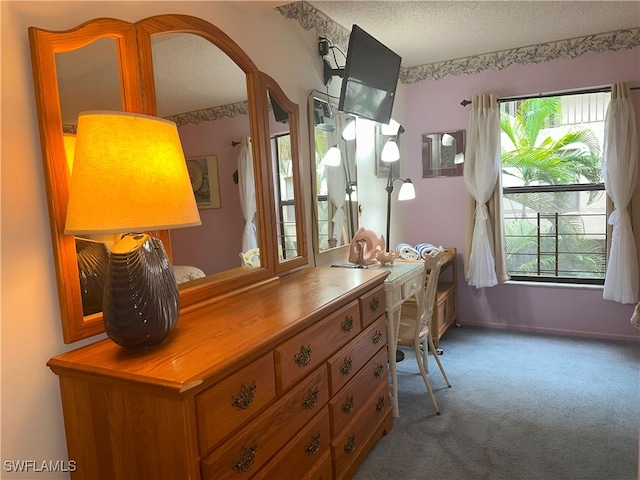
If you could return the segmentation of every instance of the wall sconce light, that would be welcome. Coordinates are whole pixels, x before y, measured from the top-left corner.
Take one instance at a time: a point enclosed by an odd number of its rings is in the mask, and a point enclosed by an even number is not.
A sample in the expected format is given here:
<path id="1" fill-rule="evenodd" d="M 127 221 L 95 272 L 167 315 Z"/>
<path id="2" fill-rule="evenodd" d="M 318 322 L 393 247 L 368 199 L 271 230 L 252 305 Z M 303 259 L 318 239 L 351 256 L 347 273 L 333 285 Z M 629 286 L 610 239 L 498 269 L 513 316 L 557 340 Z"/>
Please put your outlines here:
<path id="1" fill-rule="evenodd" d="M 103 298 L 103 316 L 106 333 L 116 343 L 124 347 L 141 348 L 156 346 L 164 342 L 177 323 L 179 312 L 179 295 L 173 271 L 161 240 L 142 232 L 200 225 L 201 223 L 176 126 L 173 122 L 145 115 L 119 112 L 95 112 L 82 112 L 78 119 L 75 153 L 70 188 L 65 233 L 79 235 L 102 233 L 124 233 L 121 240 L 111 249 Z"/>
<path id="2" fill-rule="evenodd" d="M 454 158 L 454 164 L 458 165 L 464 163 L 464 153 L 457 153 Z"/>

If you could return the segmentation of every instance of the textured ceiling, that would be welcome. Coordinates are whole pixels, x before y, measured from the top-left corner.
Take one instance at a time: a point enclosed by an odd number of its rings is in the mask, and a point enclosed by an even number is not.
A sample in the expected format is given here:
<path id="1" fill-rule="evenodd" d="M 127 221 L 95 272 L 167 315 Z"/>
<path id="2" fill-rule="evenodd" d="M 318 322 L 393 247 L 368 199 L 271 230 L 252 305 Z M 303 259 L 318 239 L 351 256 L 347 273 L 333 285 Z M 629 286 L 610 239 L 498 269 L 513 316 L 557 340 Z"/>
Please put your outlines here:
<path id="1" fill-rule="evenodd" d="M 611 2 L 595 1 L 318 1 L 306 2 L 327 16 L 333 22 L 341 26 L 347 36 L 354 22 L 403 57 L 402 67 L 411 67 L 514 48 L 607 32 L 640 26 L 640 0 Z M 168 116 L 215 106 L 226 105 L 246 99 L 246 89 L 243 72 L 217 49 L 198 37 L 190 35 L 163 35 L 154 40 L 154 58 L 159 116 Z M 117 64 L 114 41 L 107 40 L 57 57 L 64 124 L 74 124 L 78 113 L 88 105 L 94 109 L 121 110 L 117 84 Z M 292 2 L 268 1 L 233 2 L 249 15 Z M 290 28 L 298 28 L 293 19 Z"/>
<path id="2" fill-rule="evenodd" d="M 403 58 L 402 67 L 409 67 L 493 52 L 640 26 L 640 1 L 544 1 L 311 1 L 307 2 L 347 30 L 355 23 Z"/>

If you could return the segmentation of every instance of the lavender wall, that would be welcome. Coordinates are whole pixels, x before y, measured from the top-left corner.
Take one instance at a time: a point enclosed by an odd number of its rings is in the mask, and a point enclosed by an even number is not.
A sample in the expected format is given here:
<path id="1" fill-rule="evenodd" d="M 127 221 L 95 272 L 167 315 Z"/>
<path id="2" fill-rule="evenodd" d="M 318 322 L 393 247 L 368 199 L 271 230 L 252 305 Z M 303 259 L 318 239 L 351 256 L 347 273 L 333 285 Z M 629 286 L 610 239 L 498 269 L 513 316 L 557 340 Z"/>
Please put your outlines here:
<path id="1" fill-rule="evenodd" d="M 240 255 L 244 222 L 240 205 L 238 185 L 233 182 L 233 173 L 237 170 L 240 146 L 232 146 L 231 141 L 240 141 L 241 137 L 249 135 L 248 116 L 238 116 L 233 118 L 225 118 L 211 122 L 204 122 L 197 124 L 191 124 L 178 128 L 186 158 L 216 155 L 218 160 L 218 173 L 220 192 L 221 208 L 208 208 L 199 210 L 202 222 L 202 226 L 171 230 L 171 241 L 174 265 L 191 265 L 200 267 L 207 275 L 241 266 Z"/>
<path id="2" fill-rule="evenodd" d="M 459 321 L 463 324 L 529 330 L 534 330 L 623 339 L 639 339 L 639 332 L 628 323 L 634 306 L 602 300 L 602 288 L 581 288 L 562 286 L 535 286 L 511 283 L 484 289 L 477 289 L 467 286 L 463 275 L 462 256 L 465 240 L 466 189 L 462 177 L 436 178 L 422 178 L 421 161 L 421 134 L 466 129 L 470 107 L 461 107 L 460 102 L 476 94 L 493 92 L 502 97 L 561 91 L 609 85 L 617 81 L 625 81 L 634 86 L 640 86 L 640 48 L 635 50 L 600 54 L 589 54 L 573 59 L 561 59 L 537 65 L 513 65 L 501 71 L 487 71 L 472 75 L 445 77 L 438 81 L 427 81 L 405 86 L 405 117 L 406 133 L 403 137 L 406 172 L 415 185 L 417 200 L 406 204 L 405 211 L 411 221 L 406 222 L 406 240 L 413 244 L 428 242 L 458 248 Z M 633 91 L 634 108 L 640 126 L 640 90 Z"/>

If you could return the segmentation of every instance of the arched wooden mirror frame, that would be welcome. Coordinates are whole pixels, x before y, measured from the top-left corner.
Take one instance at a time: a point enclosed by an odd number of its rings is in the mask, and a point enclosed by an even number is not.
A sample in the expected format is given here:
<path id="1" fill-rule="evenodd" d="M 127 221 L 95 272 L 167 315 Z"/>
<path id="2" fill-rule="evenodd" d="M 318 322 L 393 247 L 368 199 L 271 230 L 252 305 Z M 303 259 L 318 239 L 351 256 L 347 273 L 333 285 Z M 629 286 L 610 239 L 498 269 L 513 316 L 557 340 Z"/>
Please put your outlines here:
<path id="1" fill-rule="evenodd" d="M 299 132 L 299 107 L 289 99 L 274 79 L 261 71 L 262 86 L 261 91 L 267 92 L 266 98 L 272 97 L 284 111 L 288 113 L 288 120 L 291 144 L 293 183 L 293 188 L 295 203 L 295 215 L 296 245 L 297 255 L 290 258 L 280 258 L 279 251 L 274 253 L 278 259 L 275 265 L 276 273 L 282 273 L 307 264 L 307 244 L 304 201 L 299 159 L 299 142 L 298 135 L 293 132 Z M 270 192 L 274 209 L 276 208 L 276 193 L 273 182 L 268 182 L 271 188 Z M 280 244 L 277 224 L 273 234 L 272 242 L 276 247 Z M 268 152 L 270 160 L 266 163 L 273 168 L 275 162 L 271 155 L 271 148 Z M 269 125 L 268 111 L 264 109 L 265 123 Z M 278 217 L 276 213 L 276 223 Z"/>
<path id="2" fill-rule="evenodd" d="M 62 124 L 55 55 L 81 48 L 100 38 L 115 39 L 119 60 L 120 87 L 123 110 L 154 115 L 156 110 L 150 35 L 165 33 L 191 33 L 203 37 L 226 53 L 246 74 L 256 182 L 257 221 L 261 227 L 259 231 L 259 241 L 265 252 L 261 257 L 261 267 L 248 269 L 239 268 L 190 282 L 180 292 L 182 311 L 195 308 L 196 304 L 209 303 L 231 293 L 271 279 L 276 275 L 277 255 L 274 242 L 276 237 L 273 207 L 273 193 L 270 187 L 269 132 L 267 121 L 267 84 L 274 91 L 280 89 L 271 78 L 266 81 L 253 62 L 235 42 L 218 28 L 204 20 L 186 15 L 170 14 L 154 16 L 134 23 L 108 18 L 93 19 L 67 31 L 49 31 L 31 27 L 29 33 L 35 90 L 56 273 L 64 342 L 70 343 L 104 332 L 101 313 L 84 316 L 83 311 L 74 236 L 64 234 L 70 174 L 67 167 L 62 133 Z M 308 263 L 304 230 L 304 217 L 302 217 L 299 244 L 303 246 L 294 262 L 278 265 L 277 271 L 282 272 Z M 152 232 L 163 240 L 170 255 L 170 239 L 167 231 Z M 291 133 L 295 139 L 296 169 L 298 164 L 298 122 L 294 114 L 296 127 Z M 296 209 L 303 214 L 301 202 Z M 296 197 L 298 202 L 302 201 L 302 193 Z"/>

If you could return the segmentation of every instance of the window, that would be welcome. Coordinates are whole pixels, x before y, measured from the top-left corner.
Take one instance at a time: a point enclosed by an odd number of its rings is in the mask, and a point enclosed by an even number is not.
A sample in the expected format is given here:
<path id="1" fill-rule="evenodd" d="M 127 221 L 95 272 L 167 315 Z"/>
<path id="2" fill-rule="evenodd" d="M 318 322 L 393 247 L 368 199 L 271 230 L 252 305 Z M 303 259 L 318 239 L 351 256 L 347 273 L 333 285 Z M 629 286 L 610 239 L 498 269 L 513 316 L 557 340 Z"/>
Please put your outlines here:
<path id="1" fill-rule="evenodd" d="M 503 211 L 508 268 L 513 280 L 544 281 L 604 284 L 607 230 L 606 197 L 601 169 L 605 115 L 611 92 L 599 92 L 501 101 Z"/>

